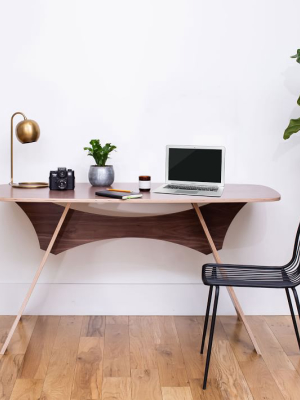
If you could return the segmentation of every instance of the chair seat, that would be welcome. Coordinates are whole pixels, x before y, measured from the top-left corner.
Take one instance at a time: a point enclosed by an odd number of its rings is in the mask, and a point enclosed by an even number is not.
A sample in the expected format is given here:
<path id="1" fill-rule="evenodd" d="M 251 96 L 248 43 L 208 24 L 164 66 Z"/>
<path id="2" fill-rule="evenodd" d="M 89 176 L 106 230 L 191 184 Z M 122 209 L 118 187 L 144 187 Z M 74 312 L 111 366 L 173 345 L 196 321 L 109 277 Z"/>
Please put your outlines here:
<path id="1" fill-rule="evenodd" d="M 222 286 L 245 287 L 276 288 L 290 288 L 296 286 L 297 282 L 293 282 L 293 277 L 287 274 L 287 273 L 283 267 L 272 267 L 264 266 L 246 265 L 224 264 L 204 264 L 202 272 L 202 277 L 204 285 Z"/>

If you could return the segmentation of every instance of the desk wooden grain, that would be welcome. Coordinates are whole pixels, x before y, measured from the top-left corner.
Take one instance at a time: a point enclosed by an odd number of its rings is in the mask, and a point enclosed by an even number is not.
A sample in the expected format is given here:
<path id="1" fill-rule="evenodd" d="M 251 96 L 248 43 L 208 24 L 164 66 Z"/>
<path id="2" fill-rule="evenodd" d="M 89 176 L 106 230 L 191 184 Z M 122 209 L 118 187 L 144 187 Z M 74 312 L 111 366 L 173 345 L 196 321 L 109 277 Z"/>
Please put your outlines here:
<path id="1" fill-rule="evenodd" d="M 192 196 L 159 194 L 151 192 L 147 193 L 143 192 L 143 198 L 137 199 L 125 200 L 129 203 L 163 203 L 167 204 L 206 203 L 233 203 L 268 202 L 280 200 L 280 194 L 273 189 L 262 185 L 238 184 L 227 184 L 221 197 Z M 0 185 L 0 201 L 9 202 L 32 202 L 75 203 L 124 203 L 124 200 L 113 199 L 96 196 L 94 192 L 105 189 L 100 187 L 93 187 L 86 183 L 77 183 L 74 191 L 69 190 L 65 191 L 52 191 L 47 188 L 35 189 L 27 189 L 13 188 L 8 185 Z M 130 183 L 114 183 L 113 188 L 126 189 L 134 191 L 138 191 L 138 184 Z M 160 186 L 162 183 L 152 183 L 152 190 Z"/>

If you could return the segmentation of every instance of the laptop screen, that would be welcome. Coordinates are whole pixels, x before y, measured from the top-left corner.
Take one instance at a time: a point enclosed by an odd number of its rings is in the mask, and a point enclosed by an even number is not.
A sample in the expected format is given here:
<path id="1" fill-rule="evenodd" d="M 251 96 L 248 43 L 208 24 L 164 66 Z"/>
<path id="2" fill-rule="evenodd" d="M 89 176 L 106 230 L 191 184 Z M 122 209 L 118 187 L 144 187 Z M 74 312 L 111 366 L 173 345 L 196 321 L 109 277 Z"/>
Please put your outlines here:
<path id="1" fill-rule="evenodd" d="M 204 182 L 221 183 L 222 161 L 222 149 L 201 149 L 179 148 L 169 148 L 169 158 L 168 179 L 172 181 L 199 182 Z"/>

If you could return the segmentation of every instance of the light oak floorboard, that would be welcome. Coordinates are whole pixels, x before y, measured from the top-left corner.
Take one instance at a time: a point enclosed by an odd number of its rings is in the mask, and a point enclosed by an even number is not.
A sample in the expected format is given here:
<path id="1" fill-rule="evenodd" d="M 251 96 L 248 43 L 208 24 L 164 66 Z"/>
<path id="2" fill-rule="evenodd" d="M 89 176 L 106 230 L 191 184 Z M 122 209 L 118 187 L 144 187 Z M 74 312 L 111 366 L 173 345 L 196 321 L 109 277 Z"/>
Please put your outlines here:
<path id="1" fill-rule="evenodd" d="M 295 400 L 299 399 L 300 387 L 300 381 L 299 376 L 292 363 L 289 358 L 283 350 L 264 317 L 248 317 L 249 323 L 259 343 L 262 353 L 263 358 L 279 388 L 284 398 L 290 400 Z"/>
<path id="2" fill-rule="evenodd" d="M 284 398 L 279 389 L 271 373 L 266 367 L 264 360 L 261 358 L 254 363 L 249 361 L 243 361 L 239 362 L 240 367 L 246 379 L 248 385 L 255 400 L 283 400 Z"/>
<path id="3" fill-rule="evenodd" d="M 174 316 L 154 316 L 153 319 L 154 339 L 155 343 L 157 365 L 159 372 L 161 386 L 170 387 L 174 387 L 189 386 L 188 379 L 183 357 L 175 324 Z"/>
<path id="4" fill-rule="evenodd" d="M 162 388 L 163 400 L 193 400 L 193 399 L 190 388 L 188 387 L 164 387 Z"/>
<path id="5" fill-rule="evenodd" d="M 247 317 L 250 325 L 263 352 L 263 357 L 258 357 L 243 325 L 236 317 L 218 317 L 217 320 L 207 387 L 205 392 L 202 388 L 207 349 L 202 356 L 199 353 L 201 342 L 204 317 L 110 317 L 107 324 L 106 317 L 97 316 L 83 317 L 49 317 L 25 317 L 16 332 L 16 336 L 10 351 L 20 351 L 20 354 L 7 353 L 0 358 L 0 400 L 32 399 L 41 400 L 161 400 L 167 399 L 210 400 L 299 400 L 300 386 L 300 354 L 290 316 L 254 317 Z M 14 317 L 0 317 L 0 336 L 4 340 Z"/>
<path id="6" fill-rule="evenodd" d="M 157 363 L 159 372 L 160 380 L 162 386 L 170 387 L 174 387 L 189 386 L 189 382 L 181 349 L 179 345 L 156 345 L 157 359 Z"/>
<path id="7" fill-rule="evenodd" d="M 75 400 L 90 399 L 88 400 L 100 399 L 102 390 L 102 367 L 104 343 L 104 338 L 94 337 L 81 337 L 80 339 L 75 374 L 71 399 Z"/>
<path id="8" fill-rule="evenodd" d="M 128 325 L 129 323 L 129 317 L 127 316 L 106 316 L 106 324 L 121 324 Z"/>
<path id="9" fill-rule="evenodd" d="M 37 321 L 38 316 L 22 316 L 22 317 L 15 331 L 7 348 L 7 354 L 25 354 L 28 345 Z"/>
<path id="10" fill-rule="evenodd" d="M 178 345 L 179 343 L 178 335 L 176 329 L 174 318 L 173 316 L 152 316 L 153 322 L 154 336 L 155 344 L 160 345 Z"/>
<path id="11" fill-rule="evenodd" d="M 292 356 L 299 356 L 300 352 L 297 341 L 296 336 L 291 317 L 287 316 L 268 316 L 264 318 L 286 354 L 291 359 Z M 299 320 L 296 315 L 296 319 L 298 324 L 298 330 L 299 328 Z"/>
<path id="12" fill-rule="evenodd" d="M 266 316 L 265 319 L 282 348 L 292 363 L 294 367 L 300 376 L 300 349 L 299 349 L 291 317 L 287 316 Z M 297 315 L 296 318 L 298 325 L 299 330 L 299 320 Z"/>
<path id="13" fill-rule="evenodd" d="M 109 378 L 104 378 L 103 383 L 102 396 L 102 400 L 131 400 L 131 378 L 107 377 Z"/>
<path id="14" fill-rule="evenodd" d="M 207 388 L 205 391 L 202 389 L 203 385 L 203 377 L 200 379 L 191 379 L 189 380 L 191 392 L 193 397 L 193 400 L 222 400 L 226 398 L 225 396 L 224 398 L 219 388 L 215 385 L 216 379 L 213 377 L 209 376 L 207 382 Z M 210 370 L 210 374 L 212 375 L 212 371 Z"/>
<path id="15" fill-rule="evenodd" d="M 254 350 L 253 345 L 243 324 L 235 317 L 220 317 L 220 320 L 241 369 L 253 396 L 255 400 L 283 400 L 283 397 L 274 379 L 262 357 L 258 356 Z"/>
<path id="16" fill-rule="evenodd" d="M 130 361 L 129 338 L 129 329 L 128 325 L 122 324 L 107 324 L 105 331 L 105 346 L 104 350 L 103 371 L 103 377 L 130 377 Z"/>
<path id="17" fill-rule="evenodd" d="M 206 354 L 202 355 L 200 353 L 200 346 L 202 338 L 202 330 L 200 326 L 200 319 L 197 317 L 184 317 L 174 317 L 176 327 L 183 355 L 188 376 L 191 379 L 198 379 L 203 377 L 203 369 L 204 359 L 206 356 Z"/>
<path id="18" fill-rule="evenodd" d="M 216 371 L 216 379 L 224 398 L 232 400 L 234 399 L 238 400 L 242 399 L 247 400 L 252 400 L 253 397 L 245 378 L 241 370 L 233 352 L 229 342 L 227 339 L 226 334 L 219 319 L 216 320 L 213 348 L 212 351 L 215 357 L 213 358 L 218 361 L 215 363 Z"/>
<path id="19" fill-rule="evenodd" d="M 130 316 L 129 319 L 130 352 L 130 361 L 131 369 L 157 369 L 154 331 L 153 322 L 153 317 L 149 316 Z"/>
<path id="20" fill-rule="evenodd" d="M 8 334 L 13 323 L 15 318 L 14 316 L 0 316 L 0 345 L 2 349 L 2 347 L 5 341 Z"/>
<path id="21" fill-rule="evenodd" d="M 45 379 L 52 351 L 58 328 L 60 317 L 54 316 L 40 316 L 37 321 L 24 358 L 23 364 L 18 378 L 27 379 L 43 380 Z"/>
<path id="22" fill-rule="evenodd" d="M 39 400 L 42 391 L 43 385 L 43 380 L 27 379 L 17 379 L 13 389 L 12 396 L 11 394 L 10 400 Z"/>
<path id="23" fill-rule="evenodd" d="M 61 317 L 56 338 L 53 349 L 47 373 L 41 398 L 41 400 L 66 400 L 70 398 L 75 369 L 76 361 L 82 323 L 82 317 L 75 317 L 70 316 L 66 317 Z"/>
<path id="24" fill-rule="evenodd" d="M 131 371 L 132 393 L 132 400 L 162 400 L 162 394 L 160 384 L 158 371 L 154 369 L 150 370 L 151 369 L 139 370 L 136 369 Z"/>
<path id="25" fill-rule="evenodd" d="M 23 355 L 5 354 L 0 361 L 0 400 L 9 400 L 11 394 L 20 369 L 23 358 Z"/>
<path id="26" fill-rule="evenodd" d="M 197 317 L 187 317 L 175 317 L 175 322 L 182 350 L 188 377 L 194 400 L 205 399 L 222 400 L 223 396 L 217 380 L 218 372 L 216 368 L 217 362 L 213 353 L 212 353 L 207 385 L 210 390 L 203 391 L 202 388 L 206 360 L 207 348 L 205 348 L 203 356 L 200 353 L 200 348 L 202 337 L 203 318 Z"/>
<path id="27" fill-rule="evenodd" d="M 81 335 L 83 337 L 104 337 L 105 331 L 105 316 L 84 316 L 83 319 Z"/>

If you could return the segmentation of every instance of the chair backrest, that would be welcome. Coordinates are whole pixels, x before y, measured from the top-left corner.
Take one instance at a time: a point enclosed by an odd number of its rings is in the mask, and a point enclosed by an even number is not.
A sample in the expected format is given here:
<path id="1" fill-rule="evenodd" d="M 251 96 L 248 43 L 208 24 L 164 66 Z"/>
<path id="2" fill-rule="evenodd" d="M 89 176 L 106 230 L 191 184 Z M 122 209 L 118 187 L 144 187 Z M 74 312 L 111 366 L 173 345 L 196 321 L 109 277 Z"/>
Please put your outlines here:
<path id="1" fill-rule="evenodd" d="M 295 286 L 299 285 L 300 281 L 300 223 L 299 223 L 295 239 L 293 253 L 292 258 L 290 262 L 284 266 L 284 269 L 287 274 L 289 278 L 295 285 Z"/>

